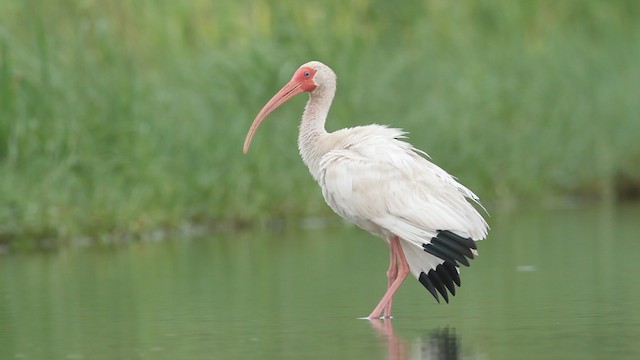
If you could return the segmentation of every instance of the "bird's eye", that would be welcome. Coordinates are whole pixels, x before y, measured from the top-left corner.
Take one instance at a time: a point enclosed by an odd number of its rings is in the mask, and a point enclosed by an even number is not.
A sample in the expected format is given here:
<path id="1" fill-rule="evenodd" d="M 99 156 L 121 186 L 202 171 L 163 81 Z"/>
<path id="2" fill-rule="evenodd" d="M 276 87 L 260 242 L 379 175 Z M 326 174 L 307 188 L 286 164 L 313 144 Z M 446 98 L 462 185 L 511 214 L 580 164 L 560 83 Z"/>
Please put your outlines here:
<path id="1" fill-rule="evenodd" d="M 310 72 L 308 71 L 306 71 L 303 73 L 304 77 L 308 77 L 307 78 L 310 76 Z"/>

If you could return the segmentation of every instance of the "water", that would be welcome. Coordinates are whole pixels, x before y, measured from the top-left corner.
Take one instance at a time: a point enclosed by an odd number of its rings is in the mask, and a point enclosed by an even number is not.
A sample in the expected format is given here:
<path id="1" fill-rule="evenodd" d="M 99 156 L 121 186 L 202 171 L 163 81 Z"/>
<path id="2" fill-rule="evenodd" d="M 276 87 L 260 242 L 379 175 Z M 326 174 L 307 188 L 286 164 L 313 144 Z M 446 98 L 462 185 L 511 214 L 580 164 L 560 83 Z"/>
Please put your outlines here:
<path id="1" fill-rule="evenodd" d="M 640 206 L 614 208 L 535 210 L 508 214 L 492 213 L 490 239 L 479 244 L 480 255 L 470 268 L 462 268 L 462 286 L 450 304 L 437 304 L 415 279 L 408 279 L 395 297 L 393 321 L 370 321 L 356 319 L 368 315 L 383 293 L 388 256 L 385 244 L 358 229 L 337 224 L 334 228 L 217 234 L 211 237 L 157 242 L 141 242 L 127 245 L 66 248 L 44 253 L 16 253 L 0 256 L 0 359 L 434 359 L 438 358 L 491 359 L 561 358 L 565 359 L 640 358 L 640 274 L 638 237 Z"/>

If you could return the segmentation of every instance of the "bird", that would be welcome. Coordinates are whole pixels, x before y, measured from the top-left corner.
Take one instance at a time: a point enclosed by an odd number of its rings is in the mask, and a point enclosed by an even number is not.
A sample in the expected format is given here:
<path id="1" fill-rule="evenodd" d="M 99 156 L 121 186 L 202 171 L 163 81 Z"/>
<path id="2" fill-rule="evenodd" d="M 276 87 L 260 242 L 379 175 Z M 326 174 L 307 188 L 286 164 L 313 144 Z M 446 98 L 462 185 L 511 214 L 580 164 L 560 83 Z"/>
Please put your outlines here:
<path id="1" fill-rule="evenodd" d="M 387 271 L 387 289 L 367 319 L 391 318 L 393 296 L 408 275 L 412 274 L 440 304 L 440 297 L 449 303 L 449 294 L 456 295 L 456 286 L 460 288 L 460 265 L 469 266 L 469 261 L 478 255 L 476 242 L 487 237 L 489 226 L 479 211 L 486 211 L 475 194 L 443 169 L 431 162 L 428 154 L 405 141 L 408 133 L 401 129 L 377 124 L 351 127 L 329 132 L 324 127 L 337 87 L 337 77 L 332 69 L 319 61 L 310 61 L 300 66 L 294 73 L 290 81 L 269 100 L 259 112 L 249 129 L 243 147 L 243 154 L 247 154 L 256 130 L 271 112 L 296 95 L 305 92 L 309 95 L 299 127 L 298 144 L 299 152 L 311 175 L 321 188 L 324 199 L 330 208 L 341 217 L 387 242 L 390 249 L 389 267 Z"/>

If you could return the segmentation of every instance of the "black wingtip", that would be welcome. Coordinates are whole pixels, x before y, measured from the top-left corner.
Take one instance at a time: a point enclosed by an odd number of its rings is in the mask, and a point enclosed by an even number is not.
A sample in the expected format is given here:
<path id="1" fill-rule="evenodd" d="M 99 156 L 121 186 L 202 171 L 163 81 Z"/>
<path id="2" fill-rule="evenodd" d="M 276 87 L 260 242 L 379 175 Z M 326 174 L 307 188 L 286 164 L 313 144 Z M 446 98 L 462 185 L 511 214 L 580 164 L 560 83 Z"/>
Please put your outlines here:
<path id="1" fill-rule="evenodd" d="M 427 289 L 436 300 L 439 304 L 440 302 L 438 295 L 434 286 L 428 276 L 423 272 L 421 272 L 419 278 L 420 283 Z"/>
<path id="2" fill-rule="evenodd" d="M 461 286 L 461 282 L 459 274 L 457 267 L 453 264 L 449 262 L 443 262 L 445 263 L 441 264 L 443 267 L 451 277 L 452 281 L 459 287 Z"/>
<path id="3" fill-rule="evenodd" d="M 455 296 L 455 288 L 453 279 L 449 273 L 449 271 L 442 265 L 444 264 L 440 264 L 436 269 L 439 276 L 442 280 L 443 283 L 447 288 L 452 295 Z"/>
<path id="4" fill-rule="evenodd" d="M 448 302 L 449 304 L 449 299 L 448 294 L 442 279 L 440 277 L 438 273 L 437 268 L 435 272 L 434 270 L 429 271 L 428 275 L 427 275 L 431 280 L 431 281 L 434 285 L 434 286 L 442 296 L 447 304 Z"/>
<path id="5" fill-rule="evenodd" d="M 470 238 L 464 238 L 448 230 L 444 230 L 442 231 L 438 231 L 436 236 L 431 238 L 430 242 L 422 245 L 424 251 L 447 262 L 451 262 L 457 266 L 461 264 L 465 266 L 470 266 L 468 259 L 474 259 L 474 251 L 477 247 L 474 240 Z"/>
<path id="6" fill-rule="evenodd" d="M 456 295 L 455 285 L 460 286 L 460 278 L 456 266 L 450 262 L 446 262 L 439 265 L 434 269 L 429 270 L 427 273 L 421 271 L 419 278 L 420 283 L 427 289 L 436 300 L 440 303 L 440 299 L 438 295 L 439 293 L 447 304 L 449 301 L 449 292 L 452 296 Z"/>
<path id="7" fill-rule="evenodd" d="M 436 235 L 429 242 L 422 245 L 424 251 L 438 258 L 444 262 L 427 272 L 420 272 L 419 280 L 437 301 L 440 302 L 438 294 L 448 303 L 449 301 L 449 293 L 454 297 L 456 293 L 455 286 L 461 287 L 461 282 L 458 269 L 459 265 L 470 266 L 469 259 L 474 259 L 474 253 L 477 248 L 475 241 L 470 238 L 465 238 L 460 236 L 449 230 L 439 230 Z"/>
<path id="8" fill-rule="evenodd" d="M 464 238 L 448 230 L 442 230 L 444 231 L 440 231 L 438 235 L 441 235 L 454 241 L 458 243 L 463 246 L 473 249 L 477 249 L 477 245 L 476 245 L 475 241 L 470 238 Z"/>

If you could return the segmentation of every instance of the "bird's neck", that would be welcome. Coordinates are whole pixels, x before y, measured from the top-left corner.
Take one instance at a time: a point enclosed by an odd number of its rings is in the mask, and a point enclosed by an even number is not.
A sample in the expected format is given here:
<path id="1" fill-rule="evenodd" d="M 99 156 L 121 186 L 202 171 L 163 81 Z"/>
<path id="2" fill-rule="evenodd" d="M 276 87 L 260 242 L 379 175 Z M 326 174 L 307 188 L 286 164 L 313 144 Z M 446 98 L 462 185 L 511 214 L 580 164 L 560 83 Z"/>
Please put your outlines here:
<path id="1" fill-rule="evenodd" d="M 305 164 L 306 164 L 314 179 L 318 180 L 319 176 L 320 161 L 323 155 L 332 149 L 326 148 L 326 142 L 322 140 L 327 134 L 325 127 L 326 120 L 335 92 L 335 86 L 332 87 L 327 87 L 319 88 L 312 92 L 310 92 L 309 99 L 306 105 L 300 125 L 298 143 L 300 154 Z"/>

